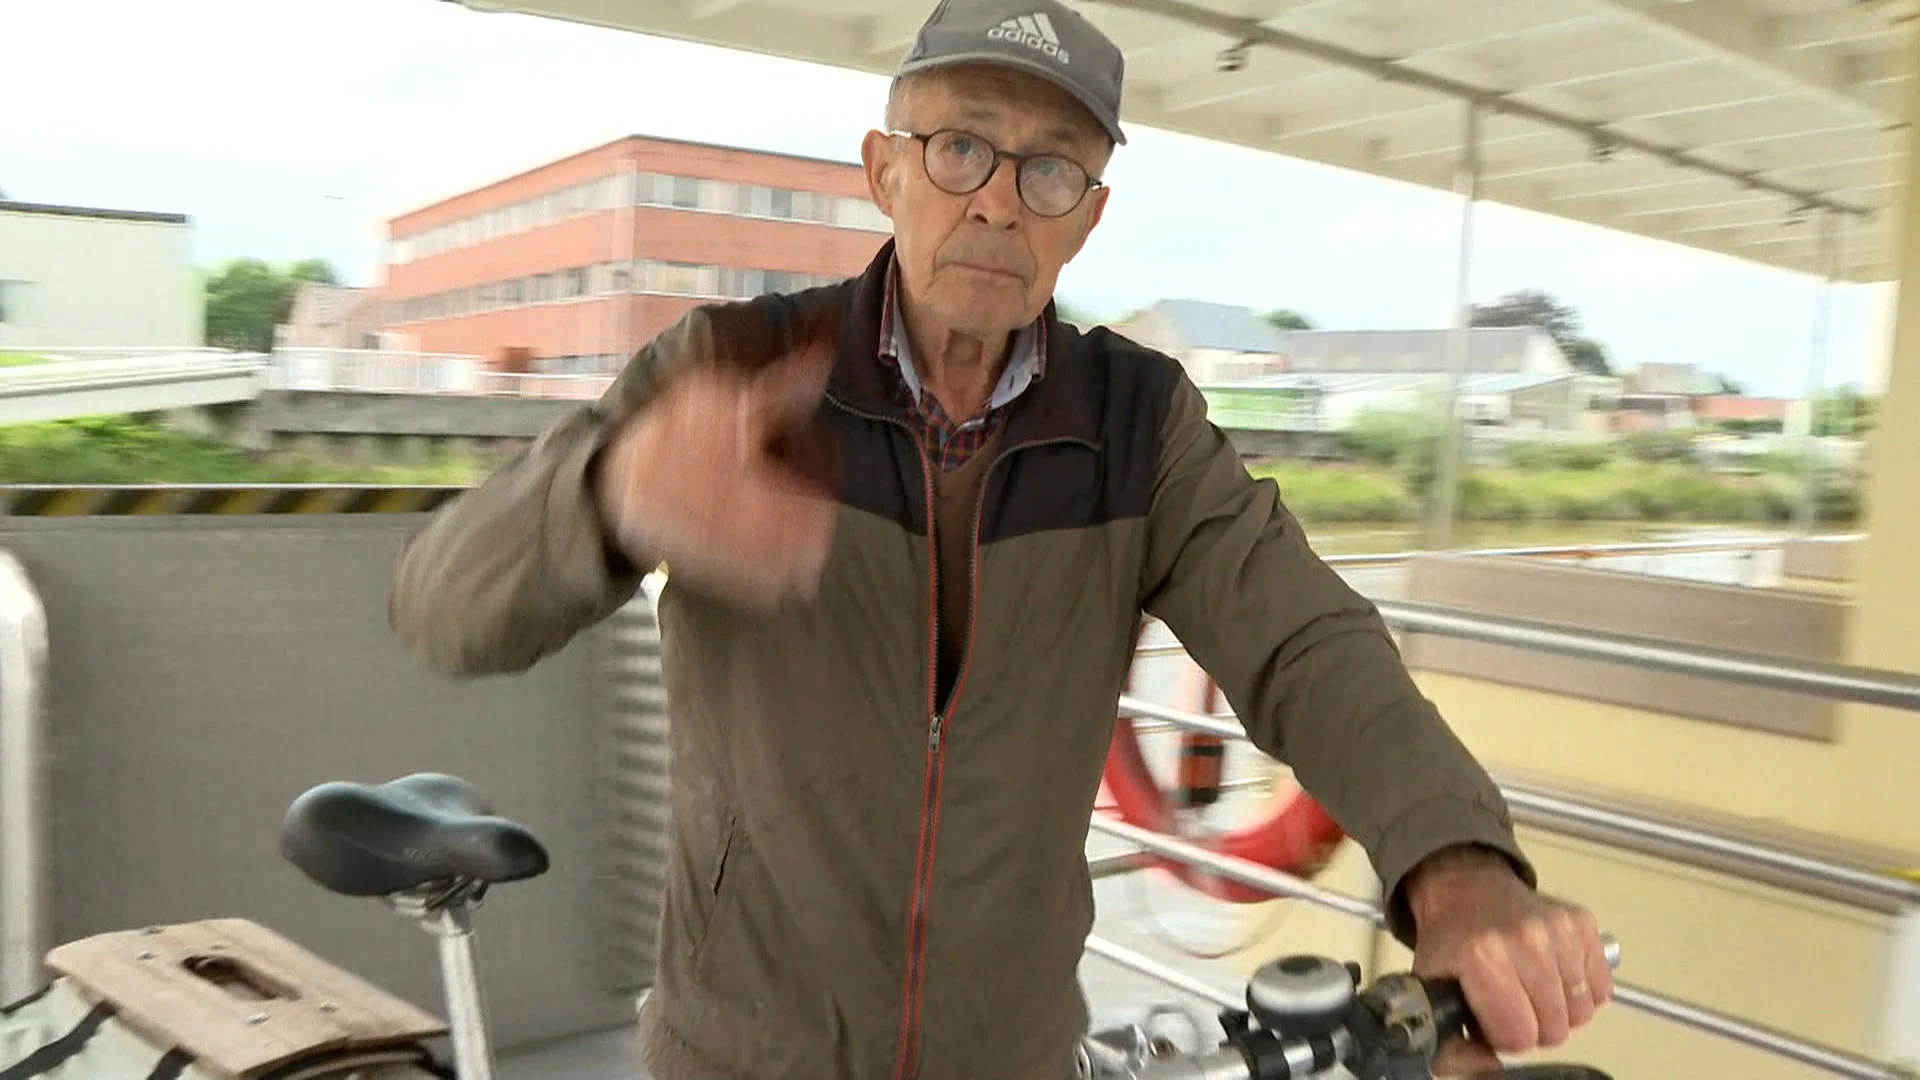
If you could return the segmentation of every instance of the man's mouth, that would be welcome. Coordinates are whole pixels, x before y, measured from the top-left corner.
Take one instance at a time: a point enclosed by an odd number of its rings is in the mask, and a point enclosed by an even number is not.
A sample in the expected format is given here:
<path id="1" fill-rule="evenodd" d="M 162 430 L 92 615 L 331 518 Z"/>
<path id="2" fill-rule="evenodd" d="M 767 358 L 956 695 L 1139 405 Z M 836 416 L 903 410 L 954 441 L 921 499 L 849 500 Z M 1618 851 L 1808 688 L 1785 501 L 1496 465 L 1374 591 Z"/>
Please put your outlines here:
<path id="1" fill-rule="evenodd" d="M 957 261 L 951 265 L 970 271 L 1011 280 L 1019 280 L 1019 275 L 1013 271 L 1003 267 L 983 263 L 968 261 Z"/>

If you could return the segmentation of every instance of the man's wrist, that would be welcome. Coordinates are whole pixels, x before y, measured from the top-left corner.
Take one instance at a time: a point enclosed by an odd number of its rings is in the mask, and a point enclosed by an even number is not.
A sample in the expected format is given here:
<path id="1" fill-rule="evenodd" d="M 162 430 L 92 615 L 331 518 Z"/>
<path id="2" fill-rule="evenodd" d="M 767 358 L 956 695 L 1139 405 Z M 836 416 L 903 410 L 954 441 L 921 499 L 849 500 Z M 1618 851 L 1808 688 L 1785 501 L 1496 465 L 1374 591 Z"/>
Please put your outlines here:
<path id="1" fill-rule="evenodd" d="M 1476 844 L 1463 844 L 1440 849 L 1418 863 L 1407 877 L 1404 895 L 1416 929 L 1440 914 L 1457 908 L 1468 895 L 1492 882 L 1525 886 L 1525 882 L 1506 855 L 1496 849 Z"/>

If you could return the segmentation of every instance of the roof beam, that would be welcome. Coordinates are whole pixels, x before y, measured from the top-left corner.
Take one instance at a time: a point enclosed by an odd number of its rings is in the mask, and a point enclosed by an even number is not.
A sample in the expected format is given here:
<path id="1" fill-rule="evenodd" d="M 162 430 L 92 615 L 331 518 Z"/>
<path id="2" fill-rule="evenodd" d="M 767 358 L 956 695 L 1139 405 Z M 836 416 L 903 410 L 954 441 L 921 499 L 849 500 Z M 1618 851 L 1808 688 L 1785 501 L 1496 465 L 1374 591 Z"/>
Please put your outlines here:
<path id="1" fill-rule="evenodd" d="M 1899 23 L 1892 15 L 1879 15 L 1849 8 L 1819 13 L 1779 16 L 1768 21 L 1768 36 L 1776 47 L 1782 49 L 1802 49 L 1854 44 L 1879 38 Z"/>
<path id="2" fill-rule="evenodd" d="M 1781 46 L 1774 38 L 1775 25 L 1740 0 L 1691 0 L 1685 4 L 1666 0 L 1599 0 L 1602 4 L 1642 26 L 1696 46 L 1706 46 L 1730 63 L 1792 86 L 1850 114 L 1877 123 L 1899 122 L 1903 115 L 1889 109 L 1885 96 L 1864 94 L 1862 86 L 1880 76 L 1860 70 L 1878 61 L 1835 49 L 1795 49 Z"/>
<path id="3" fill-rule="evenodd" d="M 1175 22 L 1253 44 L 1299 53 L 1463 101 L 1478 101 L 1490 106 L 1496 116 L 1519 119 L 1604 144 L 1638 151 L 1690 169 L 1725 175 L 1749 186 L 1769 190 L 1811 206 L 1830 206 L 1845 213 L 1866 214 L 1865 207 L 1837 203 L 1816 191 L 1780 184 L 1750 170 L 1737 169 L 1697 156 L 1687 149 L 1607 129 L 1602 126 L 1483 87 L 1414 69 L 1402 63 L 1273 28 L 1258 22 L 1225 14 L 1186 0 L 1100 0 L 1104 5 L 1123 10 L 1156 14 Z M 1404 152 L 1397 156 L 1403 161 L 1410 156 Z"/>

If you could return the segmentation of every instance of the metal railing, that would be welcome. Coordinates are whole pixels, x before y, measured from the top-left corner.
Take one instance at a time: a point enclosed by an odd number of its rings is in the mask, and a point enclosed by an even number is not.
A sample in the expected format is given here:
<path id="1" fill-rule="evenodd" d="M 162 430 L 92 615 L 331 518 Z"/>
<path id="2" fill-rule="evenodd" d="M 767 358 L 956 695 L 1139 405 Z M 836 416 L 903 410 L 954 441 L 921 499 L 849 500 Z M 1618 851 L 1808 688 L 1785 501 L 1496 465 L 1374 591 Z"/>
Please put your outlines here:
<path id="1" fill-rule="evenodd" d="M 1555 831 L 1584 836 L 1602 835 L 1617 847 L 1664 853 L 1675 848 L 1680 861 L 1764 883 L 1784 884 L 1803 892 L 1806 884 L 1828 887 L 1821 895 L 1892 912 L 1920 906 L 1920 884 L 1903 876 L 1796 853 L 1722 833 L 1680 825 L 1496 776 L 1509 805 L 1522 822 Z M 1244 742 L 1245 730 L 1230 716 L 1199 715 L 1123 695 L 1117 711 L 1122 718 L 1149 718 L 1173 727 Z"/>
<path id="2" fill-rule="evenodd" d="M 50 917 L 47 909 L 48 851 L 45 781 L 46 736 L 43 699 L 47 658 L 47 628 L 44 608 L 23 567 L 11 554 L 0 550 L 0 1004 L 23 998 L 37 988 L 41 956 L 46 952 Z"/>
<path id="3" fill-rule="evenodd" d="M 1696 676 L 1755 687 L 1807 694 L 1834 700 L 1920 711 L 1920 677 L 1835 663 L 1799 660 L 1775 655 L 1674 642 L 1646 636 L 1578 629 L 1554 623 L 1485 614 L 1431 604 L 1381 601 L 1376 605 L 1389 626 L 1402 632 L 1427 633 L 1583 659 L 1617 663 L 1652 670 Z"/>
<path id="4" fill-rule="evenodd" d="M 1560 545 L 1473 549 L 1444 553 L 1453 556 L 1555 559 L 1586 561 L 1599 559 L 1678 554 L 1708 554 L 1722 552 L 1749 552 L 1782 547 L 1794 537 L 1784 536 L 1736 537 L 1718 540 L 1633 542 L 1581 545 Z M 1337 569 L 1360 569 L 1403 565 L 1418 556 L 1435 554 L 1431 552 L 1406 551 L 1380 554 L 1337 554 L 1322 556 L 1321 561 Z"/>
<path id="5" fill-rule="evenodd" d="M 425 353 L 404 350 L 350 349 L 281 346 L 272 352 L 269 387 L 280 390 L 361 393 L 396 393 L 461 396 L 496 396 L 590 400 L 602 395 L 615 377 L 610 374 L 493 371 L 482 357 L 468 354 Z"/>
<path id="6" fill-rule="evenodd" d="M 1614 1000 L 1625 1006 L 1836 1075 L 1861 1080 L 1914 1080 L 1914 1072 L 1898 1067 L 1616 980 Z M 1377 903 L 1321 887 L 1268 867 L 1219 854 L 1197 845 L 1119 821 L 1096 816 L 1089 822 L 1093 830 L 1127 841 L 1143 852 L 1178 861 L 1232 881 L 1282 897 L 1307 902 L 1366 921 L 1377 929 L 1385 927 L 1385 917 Z M 1089 937 L 1088 950 L 1220 1005 L 1235 1007 L 1221 992 L 1137 953 L 1096 937 Z"/>
<path id="7" fill-rule="evenodd" d="M 133 360 L 156 357 L 181 357 L 193 355 L 216 356 L 244 355 L 231 350 L 207 346 L 22 346 L 6 345 L 0 351 L 11 354 L 38 357 L 49 363 L 58 363 L 94 360 Z"/>
<path id="8" fill-rule="evenodd" d="M 1920 679 L 1898 673 L 1675 643 L 1633 635 L 1605 634 L 1430 605 L 1379 603 L 1382 615 L 1396 630 L 1432 633 L 1920 712 Z M 1679 861 L 1731 873 L 1743 878 L 1863 904 L 1889 914 L 1920 910 L 1920 881 L 1654 819 L 1507 780 L 1500 785 L 1519 820 L 1547 830 L 1612 840 L 1618 847 L 1671 854 Z M 1099 875 L 1110 876 L 1141 865 L 1143 852 L 1170 858 L 1274 895 L 1309 902 L 1384 926 L 1384 917 L 1375 903 L 1329 890 L 1276 870 L 1215 853 L 1197 845 L 1097 815 L 1091 829 L 1131 842 L 1136 850 L 1099 860 Z M 1874 1080 L 1912 1080 L 1915 1072 L 1629 985 L 1620 985 L 1615 999 L 1630 1007 L 1840 1076 Z M 1145 718 L 1183 729 L 1244 741 L 1245 732 L 1231 715 L 1199 715 L 1123 695 L 1118 710 L 1122 718 Z M 1152 976 L 1179 975 L 1147 958 L 1103 941 L 1089 950 Z M 1139 647 L 1138 657 L 1184 654 L 1178 644 Z M 1173 985 L 1187 987 L 1195 981 L 1181 975 Z"/>

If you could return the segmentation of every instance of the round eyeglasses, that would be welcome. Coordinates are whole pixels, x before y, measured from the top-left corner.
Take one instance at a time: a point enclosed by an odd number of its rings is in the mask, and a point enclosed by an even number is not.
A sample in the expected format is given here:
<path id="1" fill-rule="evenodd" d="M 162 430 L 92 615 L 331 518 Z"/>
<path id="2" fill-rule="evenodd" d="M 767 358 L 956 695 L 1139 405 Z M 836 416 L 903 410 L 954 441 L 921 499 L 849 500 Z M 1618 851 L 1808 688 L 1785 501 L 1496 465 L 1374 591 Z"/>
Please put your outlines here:
<path id="1" fill-rule="evenodd" d="M 922 145 L 924 168 L 935 186 L 952 195 L 967 195 L 979 190 L 992 178 L 1002 160 L 1012 161 L 1016 167 L 1016 188 L 1024 205 L 1036 215 L 1047 218 L 1061 217 L 1075 209 L 1089 191 L 1103 183 L 1090 177 L 1082 165 L 1059 154 L 1020 154 L 1002 151 L 980 136 L 958 130 L 944 129 L 929 133 L 897 131 L 891 134 L 915 140 Z"/>

